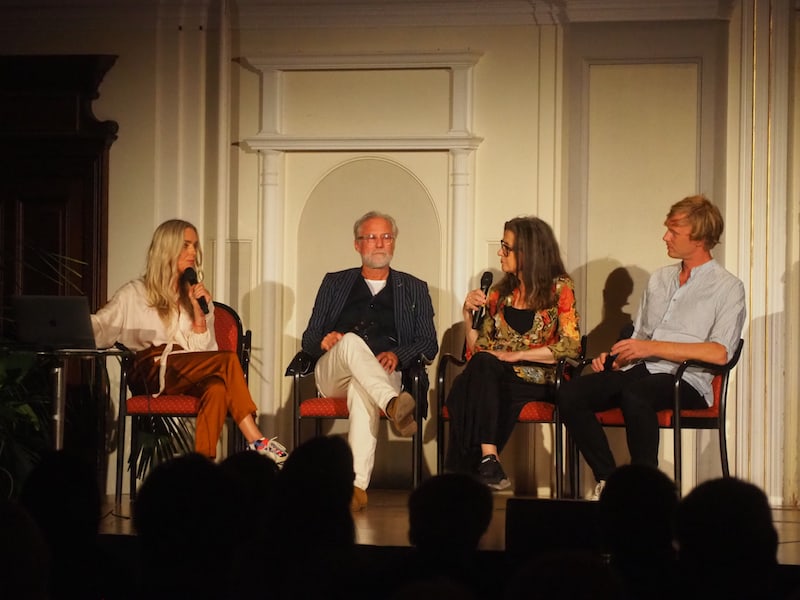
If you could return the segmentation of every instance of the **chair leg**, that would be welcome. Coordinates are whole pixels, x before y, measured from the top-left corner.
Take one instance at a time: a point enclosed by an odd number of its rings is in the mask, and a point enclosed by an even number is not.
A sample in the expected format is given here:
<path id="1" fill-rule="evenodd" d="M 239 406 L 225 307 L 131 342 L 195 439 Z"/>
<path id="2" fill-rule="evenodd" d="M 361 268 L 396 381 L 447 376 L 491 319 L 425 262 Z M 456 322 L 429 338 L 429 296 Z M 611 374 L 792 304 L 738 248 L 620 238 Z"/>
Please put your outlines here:
<path id="1" fill-rule="evenodd" d="M 121 404 L 118 420 L 117 433 L 117 448 L 116 467 L 115 490 L 115 511 L 118 515 L 121 511 L 121 501 L 124 471 L 124 458 L 125 446 L 126 424 L 127 417 L 123 403 Z M 120 402 L 125 403 L 124 399 Z"/>
<path id="2" fill-rule="evenodd" d="M 416 433 L 413 437 L 412 442 L 412 483 L 413 489 L 416 489 L 421 480 L 422 474 L 422 459 L 423 437 L 424 430 L 423 425 L 423 417 L 421 409 L 421 403 L 417 401 L 415 407 L 415 416 L 418 428 Z M 414 395 L 415 399 L 419 397 L 416 384 L 414 387 Z"/>
<path id="3" fill-rule="evenodd" d="M 580 485 L 580 455 L 576 443 L 567 435 L 568 441 L 567 441 L 570 482 L 570 497 L 576 499 L 579 497 Z"/>
<path id="4" fill-rule="evenodd" d="M 130 462 L 133 457 L 138 455 L 139 449 L 138 431 L 139 427 L 139 417 L 132 417 L 131 422 L 131 433 L 130 437 L 131 441 L 131 446 L 129 456 L 129 463 L 128 467 L 130 472 L 130 490 L 129 492 L 131 501 L 135 500 L 136 494 L 137 483 L 136 468 L 134 463 Z"/>
<path id="5" fill-rule="evenodd" d="M 680 428 L 673 428 L 674 444 L 674 479 L 679 495 L 682 496 L 682 437 Z"/>
<path id="6" fill-rule="evenodd" d="M 440 414 L 438 415 L 437 430 L 437 474 L 442 475 L 444 472 L 444 458 L 446 449 L 445 432 L 445 421 Z"/>
<path id="7" fill-rule="evenodd" d="M 412 438 L 412 486 L 415 490 L 419 484 L 421 479 L 422 453 L 422 431 L 420 428 Z"/>
<path id="8" fill-rule="evenodd" d="M 554 425 L 555 434 L 554 439 L 555 465 L 555 497 L 560 499 L 563 495 L 563 474 L 564 470 L 563 451 L 563 438 L 561 421 L 557 413 L 556 414 Z"/>
<path id="9" fill-rule="evenodd" d="M 730 477 L 730 475 L 726 436 L 724 423 L 720 423 L 718 431 L 719 436 L 720 452 L 722 473 L 724 477 Z"/>

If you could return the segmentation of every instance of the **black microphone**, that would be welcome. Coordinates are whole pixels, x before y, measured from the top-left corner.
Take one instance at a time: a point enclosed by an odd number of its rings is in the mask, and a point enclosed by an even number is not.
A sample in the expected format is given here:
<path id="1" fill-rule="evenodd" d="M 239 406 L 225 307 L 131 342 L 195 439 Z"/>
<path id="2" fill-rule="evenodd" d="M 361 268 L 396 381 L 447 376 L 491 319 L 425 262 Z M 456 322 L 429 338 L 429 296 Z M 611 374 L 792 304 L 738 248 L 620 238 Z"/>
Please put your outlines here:
<path id="1" fill-rule="evenodd" d="M 194 268 L 188 266 L 183 273 L 182 278 L 184 281 L 190 285 L 195 285 L 198 283 L 197 274 Z M 204 314 L 209 314 L 209 308 L 206 299 L 203 297 L 198 298 L 198 303 L 200 307 Z"/>
<path id="2" fill-rule="evenodd" d="M 621 329 L 619 337 L 617 341 L 630 338 L 634 331 L 634 326 L 632 322 L 626 325 Z M 606 359 L 604 363 L 604 370 L 609 371 L 613 370 L 613 364 L 617 357 L 617 354 L 609 354 Z"/>
<path id="3" fill-rule="evenodd" d="M 493 281 L 493 274 L 489 271 L 483 272 L 480 282 L 480 288 L 484 295 L 487 295 Z M 473 318 L 472 329 L 478 329 L 481 320 L 482 320 L 485 313 L 485 305 L 473 312 Z"/>

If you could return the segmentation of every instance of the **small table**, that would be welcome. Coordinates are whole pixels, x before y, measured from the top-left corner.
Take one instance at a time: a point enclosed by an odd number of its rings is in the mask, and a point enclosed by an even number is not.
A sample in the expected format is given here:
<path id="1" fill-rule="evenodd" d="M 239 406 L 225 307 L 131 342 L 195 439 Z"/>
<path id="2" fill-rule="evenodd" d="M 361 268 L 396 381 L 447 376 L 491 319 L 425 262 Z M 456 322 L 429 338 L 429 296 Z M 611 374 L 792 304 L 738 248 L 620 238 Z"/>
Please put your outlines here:
<path id="1" fill-rule="evenodd" d="M 51 372 L 53 384 L 53 398 L 52 415 L 53 437 L 54 446 L 56 450 L 62 449 L 64 444 L 64 428 L 66 409 L 67 362 L 69 358 L 76 357 L 94 361 L 101 360 L 105 363 L 105 359 L 110 356 L 122 357 L 134 354 L 129 350 L 116 347 L 101 349 L 75 348 L 56 349 L 52 348 L 38 348 L 27 345 L 10 345 L 0 347 L 0 353 L 20 353 L 33 354 L 38 356 L 54 358 L 55 362 Z M 123 403 L 127 395 L 126 382 L 123 376 L 120 381 L 119 398 Z"/>
<path id="2" fill-rule="evenodd" d="M 53 405 L 53 436 L 55 449 L 59 450 L 63 448 L 66 405 L 67 359 L 74 357 L 97 361 L 101 359 L 104 365 L 106 357 L 113 356 L 122 357 L 133 354 L 130 350 L 113 347 L 104 349 L 54 349 L 37 351 L 37 355 L 50 356 L 56 358 L 56 363 L 52 370 L 54 390 Z M 125 377 L 120 378 L 119 401 L 124 403 L 127 393 Z"/>

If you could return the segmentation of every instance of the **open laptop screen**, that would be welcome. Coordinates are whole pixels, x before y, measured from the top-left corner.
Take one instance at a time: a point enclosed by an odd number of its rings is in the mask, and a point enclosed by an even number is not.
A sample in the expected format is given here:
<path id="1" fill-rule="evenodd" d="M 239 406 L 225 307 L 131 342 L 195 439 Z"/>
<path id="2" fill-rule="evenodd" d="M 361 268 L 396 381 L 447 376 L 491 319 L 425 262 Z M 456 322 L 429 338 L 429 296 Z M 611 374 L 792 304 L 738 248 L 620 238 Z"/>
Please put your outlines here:
<path id="1" fill-rule="evenodd" d="M 85 296 L 20 295 L 12 297 L 13 316 L 16 327 L 16 340 L 22 345 L 40 349 L 96 349 L 92 328 L 88 300 Z"/>

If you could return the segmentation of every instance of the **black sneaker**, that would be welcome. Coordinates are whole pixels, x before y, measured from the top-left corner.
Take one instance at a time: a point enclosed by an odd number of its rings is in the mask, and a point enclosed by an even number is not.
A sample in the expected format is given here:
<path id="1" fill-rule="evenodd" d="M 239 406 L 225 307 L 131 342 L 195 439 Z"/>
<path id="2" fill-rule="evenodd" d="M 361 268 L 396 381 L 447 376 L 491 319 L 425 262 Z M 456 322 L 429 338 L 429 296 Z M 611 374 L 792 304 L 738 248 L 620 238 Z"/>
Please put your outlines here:
<path id="1" fill-rule="evenodd" d="M 509 488 L 511 484 L 496 456 L 492 454 L 483 457 L 478 467 L 478 477 L 483 483 L 492 489 L 499 491 Z"/>

